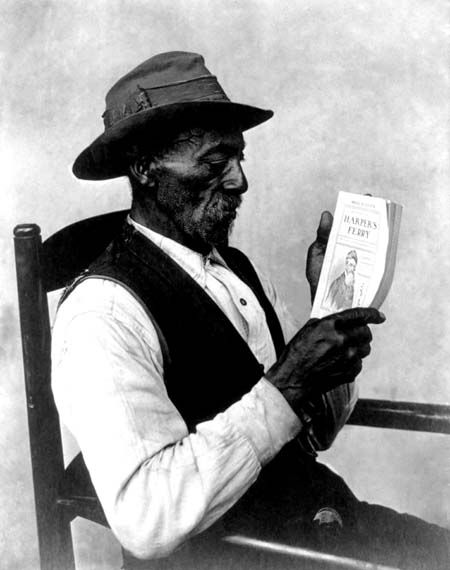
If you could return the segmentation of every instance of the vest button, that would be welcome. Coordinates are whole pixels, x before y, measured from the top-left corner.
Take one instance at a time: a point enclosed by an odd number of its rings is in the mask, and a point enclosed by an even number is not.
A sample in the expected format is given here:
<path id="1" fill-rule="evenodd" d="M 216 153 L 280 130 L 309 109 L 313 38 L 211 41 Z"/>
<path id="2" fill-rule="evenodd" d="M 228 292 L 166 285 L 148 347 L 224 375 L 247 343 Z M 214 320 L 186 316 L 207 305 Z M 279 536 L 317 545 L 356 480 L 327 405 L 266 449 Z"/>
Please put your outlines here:
<path id="1" fill-rule="evenodd" d="M 247 301 L 243 298 L 240 298 L 240 301 L 241 305 L 245 306 L 247 305 Z"/>

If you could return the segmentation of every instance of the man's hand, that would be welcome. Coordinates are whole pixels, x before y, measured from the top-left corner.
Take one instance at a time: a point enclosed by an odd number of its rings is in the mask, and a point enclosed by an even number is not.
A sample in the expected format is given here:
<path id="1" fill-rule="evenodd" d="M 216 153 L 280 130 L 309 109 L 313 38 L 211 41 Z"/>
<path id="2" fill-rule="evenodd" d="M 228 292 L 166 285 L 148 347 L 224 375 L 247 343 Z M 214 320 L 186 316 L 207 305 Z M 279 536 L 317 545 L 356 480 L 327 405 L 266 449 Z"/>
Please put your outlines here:
<path id="1" fill-rule="evenodd" d="M 294 410 L 301 410 L 302 405 L 315 396 L 325 393 L 342 384 L 352 382 L 362 369 L 362 359 L 370 353 L 370 343 L 373 337 L 367 324 L 379 324 L 385 321 L 385 316 L 374 308 L 353 308 L 319 319 L 310 319 L 291 340 L 279 359 L 266 374 L 266 378 L 279 389 Z"/>
<path id="2" fill-rule="evenodd" d="M 306 272 L 306 276 L 310 286 L 312 303 L 314 301 L 321 270 L 329 235 L 333 221 L 333 217 L 331 213 L 327 211 L 323 211 L 317 231 L 316 239 L 310 246 L 307 253 Z"/>

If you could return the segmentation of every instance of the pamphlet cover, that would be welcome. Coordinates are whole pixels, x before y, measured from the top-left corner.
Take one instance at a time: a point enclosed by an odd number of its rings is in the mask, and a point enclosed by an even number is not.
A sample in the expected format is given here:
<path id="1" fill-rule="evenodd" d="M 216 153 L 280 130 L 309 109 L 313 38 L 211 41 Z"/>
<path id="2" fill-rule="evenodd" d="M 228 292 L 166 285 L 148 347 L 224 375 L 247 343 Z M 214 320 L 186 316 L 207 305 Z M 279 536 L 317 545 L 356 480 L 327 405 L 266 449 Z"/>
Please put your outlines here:
<path id="1" fill-rule="evenodd" d="M 401 209 L 400 205 L 381 198 L 344 192 L 339 192 L 333 224 L 330 234 L 311 317 L 320 317 L 349 308 L 375 306 L 374 301 L 379 307 L 386 296 L 392 280 L 398 237 Z"/>

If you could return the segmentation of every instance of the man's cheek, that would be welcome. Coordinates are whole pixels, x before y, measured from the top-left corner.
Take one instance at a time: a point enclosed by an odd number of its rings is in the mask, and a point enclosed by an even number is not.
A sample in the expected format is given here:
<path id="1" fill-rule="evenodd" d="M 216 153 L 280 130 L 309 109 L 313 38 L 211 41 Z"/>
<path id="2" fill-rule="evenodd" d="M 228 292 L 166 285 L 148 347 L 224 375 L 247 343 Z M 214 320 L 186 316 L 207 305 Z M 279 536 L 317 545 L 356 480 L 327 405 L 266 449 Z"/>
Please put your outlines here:
<path id="1" fill-rule="evenodd" d="M 190 176 L 185 178 L 184 184 L 192 191 L 195 190 L 199 193 L 204 194 L 213 194 L 219 188 L 221 184 L 221 179 L 219 175 L 212 176 L 210 172 L 205 172 L 199 168 L 197 171 L 192 172 Z"/>
<path id="2" fill-rule="evenodd" d="M 202 187 L 198 185 L 196 186 L 195 190 L 191 189 L 190 193 L 192 197 L 192 203 L 204 212 L 213 204 L 217 193 L 216 188 L 208 184 Z"/>
<path id="3" fill-rule="evenodd" d="M 206 218 L 208 214 L 207 209 L 207 204 L 208 203 L 203 200 L 193 208 L 192 215 L 192 220 L 197 223 L 201 222 Z"/>

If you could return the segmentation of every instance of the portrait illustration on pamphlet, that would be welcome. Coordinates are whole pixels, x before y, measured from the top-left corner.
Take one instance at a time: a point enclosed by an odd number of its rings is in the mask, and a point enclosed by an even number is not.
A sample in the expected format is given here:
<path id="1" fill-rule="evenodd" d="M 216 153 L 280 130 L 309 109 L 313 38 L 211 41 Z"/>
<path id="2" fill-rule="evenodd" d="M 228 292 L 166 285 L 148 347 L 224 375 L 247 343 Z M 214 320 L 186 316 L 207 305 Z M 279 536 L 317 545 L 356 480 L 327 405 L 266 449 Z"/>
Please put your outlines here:
<path id="1" fill-rule="evenodd" d="M 358 259 L 357 251 L 353 249 L 348 251 L 345 257 L 345 261 L 343 271 L 332 281 L 327 293 L 326 303 L 332 312 L 336 312 L 345 309 L 352 308 L 355 288 L 355 276 Z"/>

